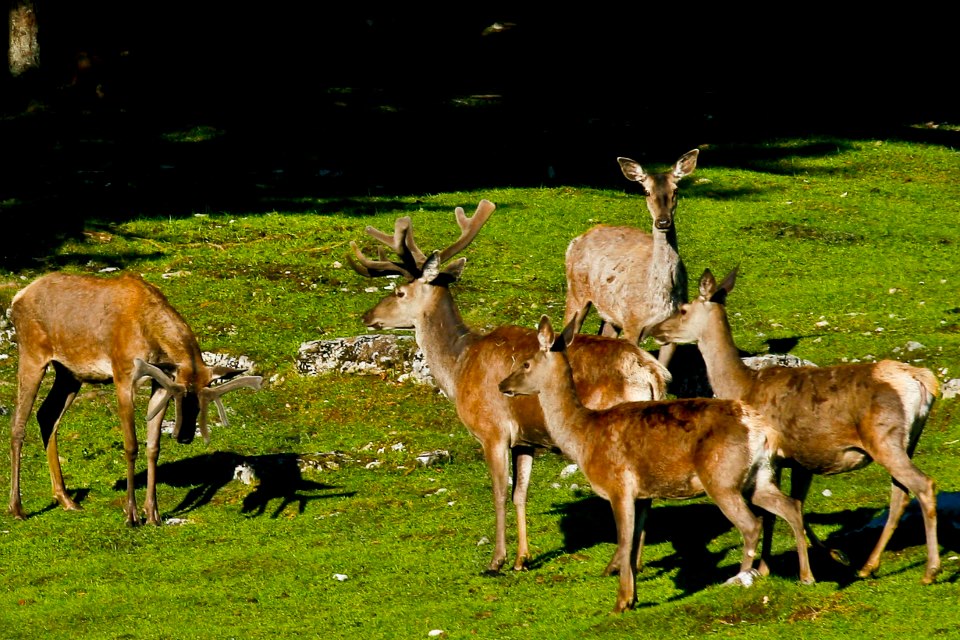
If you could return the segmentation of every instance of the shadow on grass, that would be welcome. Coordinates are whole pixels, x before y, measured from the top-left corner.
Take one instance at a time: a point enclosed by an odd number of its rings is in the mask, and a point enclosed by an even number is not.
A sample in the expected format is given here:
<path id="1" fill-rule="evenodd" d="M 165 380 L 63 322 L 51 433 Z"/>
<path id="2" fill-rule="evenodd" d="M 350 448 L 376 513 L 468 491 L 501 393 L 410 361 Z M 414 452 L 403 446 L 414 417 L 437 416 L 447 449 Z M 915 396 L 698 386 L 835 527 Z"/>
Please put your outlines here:
<path id="1" fill-rule="evenodd" d="M 80 488 L 66 491 L 76 504 L 82 507 L 82 503 L 90 493 L 90 488 Z M 26 515 L 27 519 L 35 517 L 45 513 L 53 511 L 61 507 L 56 500 L 52 500 L 47 506 Z"/>
<path id="2" fill-rule="evenodd" d="M 686 593 L 693 593 L 726 580 L 736 572 L 736 567 L 718 566 L 732 548 L 712 550 L 707 547 L 718 537 L 734 528 L 716 506 L 708 502 L 693 502 L 680 504 L 654 505 L 647 518 L 646 545 L 669 542 L 674 552 L 645 564 L 637 579 L 642 581 L 673 572 L 676 587 Z M 851 561 L 849 567 L 832 560 L 828 553 L 815 547 L 809 549 L 811 567 L 817 581 L 834 583 L 843 588 L 858 580 L 856 573 L 876 544 L 888 514 L 867 507 L 827 514 L 805 513 L 804 518 L 809 524 L 837 527 L 824 541 L 829 547 L 843 551 Z M 555 506 L 551 513 L 560 513 L 564 544 L 563 548 L 542 554 L 530 563 L 531 568 L 541 566 L 561 555 L 576 553 L 602 543 L 616 544 L 616 528 L 611 508 L 606 500 L 595 496 Z M 941 492 L 938 496 L 938 540 L 943 554 L 960 550 L 960 493 Z M 885 550 L 885 555 L 925 544 L 923 521 L 917 501 L 913 499 Z M 791 542 L 790 548 L 771 557 L 771 574 L 781 576 L 798 576 L 797 557 Z M 918 569 L 917 581 L 923 576 L 924 560 L 916 565 L 897 569 L 896 573 Z M 960 580 L 960 570 L 940 579 L 952 582 Z M 882 557 L 879 574 L 886 574 Z M 781 521 L 778 525 L 778 535 L 784 535 Z M 740 542 L 735 546 L 739 555 Z"/>
<path id="3" fill-rule="evenodd" d="M 296 504 L 300 514 L 304 513 L 309 502 L 316 500 L 337 497 L 351 497 L 357 492 L 316 493 L 339 488 L 333 485 L 316 482 L 302 478 L 297 454 L 275 454 L 248 456 L 227 452 L 215 452 L 178 461 L 157 465 L 157 483 L 170 486 L 190 489 L 179 504 L 169 511 L 168 515 L 188 513 L 209 503 L 220 489 L 237 478 L 238 468 L 247 469 L 256 478 L 253 490 L 244 498 L 241 512 L 250 516 L 264 515 L 272 502 L 279 501 L 271 511 L 271 518 L 277 518 L 290 504 Z M 135 476 L 136 488 L 146 487 L 146 470 Z M 126 479 L 119 479 L 113 487 L 118 491 L 126 491 Z"/>

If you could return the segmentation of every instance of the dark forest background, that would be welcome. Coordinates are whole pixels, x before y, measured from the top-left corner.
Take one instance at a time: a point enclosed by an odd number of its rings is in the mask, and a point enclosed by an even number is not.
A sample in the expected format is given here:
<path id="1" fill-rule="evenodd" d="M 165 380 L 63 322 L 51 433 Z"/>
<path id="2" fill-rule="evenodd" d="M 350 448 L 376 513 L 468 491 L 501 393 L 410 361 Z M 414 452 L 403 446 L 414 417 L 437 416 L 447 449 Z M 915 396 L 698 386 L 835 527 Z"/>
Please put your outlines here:
<path id="1" fill-rule="evenodd" d="M 58 2 L 37 0 L 42 69 L 30 78 L 0 74 L 0 214 L 22 220 L 44 219 L 33 240 L 76 230 L 83 220 L 148 214 L 181 215 L 207 210 L 295 210 L 305 198 L 432 192 L 466 188 L 568 184 L 622 187 L 616 155 L 662 165 L 694 146 L 715 145 L 703 164 L 749 164 L 756 143 L 784 136 L 909 138 L 956 146 L 958 113 L 950 17 L 904 9 L 839 16 L 834 7 L 806 5 L 710 6 L 676 5 L 517 9 L 488 4 L 451 4 L 436 8 L 381 8 L 360 3 L 292 3 Z M 185 144 L 177 132 L 195 132 L 196 144 Z"/>

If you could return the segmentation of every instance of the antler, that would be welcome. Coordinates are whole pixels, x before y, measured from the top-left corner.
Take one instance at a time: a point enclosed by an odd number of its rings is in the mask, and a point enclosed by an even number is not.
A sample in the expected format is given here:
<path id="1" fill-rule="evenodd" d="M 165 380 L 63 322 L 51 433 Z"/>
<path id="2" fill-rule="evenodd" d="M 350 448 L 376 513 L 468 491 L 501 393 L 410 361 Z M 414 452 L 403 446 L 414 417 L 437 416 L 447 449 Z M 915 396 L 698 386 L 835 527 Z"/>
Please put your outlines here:
<path id="1" fill-rule="evenodd" d="M 374 238 L 393 250 L 401 258 L 399 262 L 387 260 L 383 254 L 382 247 L 378 252 L 378 259 L 374 260 L 366 257 L 354 241 L 349 242 L 354 255 L 346 257 L 354 270 L 366 277 L 374 277 L 395 274 L 402 275 L 412 280 L 422 275 L 427 256 L 419 249 L 414 239 L 411 217 L 405 216 L 395 220 L 393 235 L 381 231 L 371 226 L 366 227 L 366 232 Z M 484 198 L 479 204 L 474 215 L 468 218 L 462 207 L 457 207 L 455 211 L 457 222 L 461 230 L 461 234 L 457 241 L 439 253 L 438 264 L 442 264 L 458 253 L 470 244 L 495 209 L 495 205 Z"/>
<path id="2" fill-rule="evenodd" d="M 406 216 L 396 220 L 393 235 L 385 233 L 371 226 L 367 226 L 365 230 L 370 235 L 392 249 L 400 257 L 401 262 L 390 261 L 385 259 L 382 249 L 378 250 L 378 260 L 372 260 L 366 257 L 360 250 L 355 241 L 349 242 L 355 257 L 348 255 L 348 261 L 354 270 L 367 277 L 374 277 L 392 274 L 399 274 L 408 278 L 413 279 L 420 274 L 420 268 L 426 258 L 413 242 L 411 222 L 410 217 Z"/>
<path id="3" fill-rule="evenodd" d="M 461 230 L 461 235 L 459 239 L 440 253 L 439 263 L 443 264 L 470 244 L 495 209 L 495 205 L 488 200 L 482 199 L 479 204 L 473 217 L 467 218 L 462 207 L 457 207 L 455 211 L 458 224 Z"/>

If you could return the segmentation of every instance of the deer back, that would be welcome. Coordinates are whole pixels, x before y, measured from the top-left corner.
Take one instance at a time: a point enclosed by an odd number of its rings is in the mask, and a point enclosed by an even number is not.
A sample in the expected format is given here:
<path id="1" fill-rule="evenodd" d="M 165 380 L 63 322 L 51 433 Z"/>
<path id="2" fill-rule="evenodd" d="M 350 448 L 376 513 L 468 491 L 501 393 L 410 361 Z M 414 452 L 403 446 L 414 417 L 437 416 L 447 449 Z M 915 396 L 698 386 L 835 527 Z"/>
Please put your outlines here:
<path id="1" fill-rule="evenodd" d="M 782 454 L 815 473 L 831 474 L 853 470 L 867 465 L 871 460 L 863 448 L 865 442 L 878 437 L 895 438 L 898 448 L 914 445 L 938 390 L 937 381 L 929 371 L 891 360 L 874 363 L 862 363 L 824 367 L 769 367 L 755 373 L 753 382 L 740 398 L 765 414 L 780 431 Z M 873 426 L 878 420 L 885 424 L 881 433 Z"/>
<path id="2" fill-rule="evenodd" d="M 516 443 L 550 447 L 555 446 L 546 429 L 542 408 L 536 396 L 506 396 L 498 392 L 498 385 L 518 365 L 536 353 L 539 347 L 536 330 L 504 325 L 477 339 L 461 356 L 457 370 L 457 393 L 456 404 L 459 418 L 473 430 L 479 425 L 498 425 L 515 422 L 519 431 L 513 436 Z M 583 335 L 569 348 L 575 387 L 588 408 L 606 408 L 624 402 L 659 399 L 664 397 L 669 374 L 654 358 L 634 345 L 621 340 Z"/>
<path id="3" fill-rule="evenodd" d="M 767 447 L 768 430 L 762 419 L 741 402 L 715 399 L 684 399 L 680 400 L 623 404 L 589 414 L 592 425 L 579 431 L 590 441 L 584 449 L 584 472 L 591 481 L 598 477 L 601 485 L 605 475 L 627 469 L 638 484 L 638 496 L 679 499 L 697 496 L 704 492 L 704 481 L 720 476 L 741 486 Z"/>
<path id="4" fill-rule="evenodd" d="M 177 421 L 174 431 L 181 443 L 192 440 L 198 417 L 204 438 L 208 438 L 206 427 L 206 408 L 209 402 L 216 403 L 223 421 L 226 416 L 219 398 L 225 392 L 240 387 L 259 388 L 261 377 L 244 375 L 214 389 L 211 383 L 236 377 L 242 370 L 205 365 L 196 337 L 183 318 L 170 304 L 161 291 L 138 275 L 126 274 L 113 278 L 52 272 L 36 280 L 16 295 L 11 306 L 11 318 L 16 329 L 21 361 L 31 360 L 41 366 L 56 360 L 81 382 L 113 382 L 121 386 L 134 384 L 142 377 L 149 376 L 164 388 L 165 400 L 156 403 L 148 419 L 165 410 L 170 398 L 177 398 Z"/>
<path id="5" fill-rule="evenodd" d="M 122 362 L 131 370 L 135 356 L 154 363 L 184 364 L 193 369 L 199 369 L 201 352 L 194 335 L 178 312 L 171 306 L 161 292 L 138 276 L 127 274 L 114 278 L 52 273 L 38 279 L 16 294 L 11 306 L 11 318 L 17 330 L 17 339 L 21 350 L 39 351 L 62 364 L 82 381 L 103 382 L 113 379 L 115 363 Z M 209 380 L 198 381 L 203 387 Z"/>

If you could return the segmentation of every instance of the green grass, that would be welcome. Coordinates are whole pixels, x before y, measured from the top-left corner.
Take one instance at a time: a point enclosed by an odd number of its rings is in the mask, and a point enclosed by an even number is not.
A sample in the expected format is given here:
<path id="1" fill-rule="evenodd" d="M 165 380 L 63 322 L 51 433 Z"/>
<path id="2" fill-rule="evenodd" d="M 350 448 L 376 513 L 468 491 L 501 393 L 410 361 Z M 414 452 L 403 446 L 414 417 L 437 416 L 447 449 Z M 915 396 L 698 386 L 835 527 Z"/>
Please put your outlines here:
<path id="1" fill-rule="evenodd" d="M 468 323 L 482 330 L 507 323 L 533 327 L 543 312 L 560 320 L 564 302 L 563 253 L 570 239 L 596 222 L 650 225 L 642 198 L 625 181 L 623 191 L 565 187 L 314 200 L 305 213 L 209 214 L 87 223 L 84 235 L 65 241 L 37 271 L 4 272 L 0 298 L 5 307 L 17 288 L 49 269 L 92 272 L 111 267 L 139 272 L 161 288 L 194 328 L 205 350 L 248 355 L 268 382 L 260 392 L 237 391 L 228 398 L 231 427 L 214 426 L 211 442 L 181 447 L 164 436 L 158 494 L 162 517 L 184 518 L 185 524 L 128 529 L 123 526 L 124 469 L 112 387 L 86 387 L 62 424 L 60 441 L 67 486 L 81 492 L 83 511 L 71 514 L 53 506 L 36 421 L 29 425 L 22 474 L 26 522 L 0 516 L 0 628 L 4 637 L 207 638 L 298 637 L 423 638 L 435 628 L 452 638 L 713 637 L 742 638 L 952 637 L 959 633 L 957 512 L 940 512 L 944 573 L 933 586 L 920 587 L 925 557 L 918 521 L 909 518 L 886 552 L 878 575 L 866 581 L 814 554 L 815 586 L 799 586 L 788 531 L 777 525 L 774 575 L 745 590 L 720 587 L 738 564 L 740 539 L 714 507 L 704 500 L 654 505 L 637 610 L 612 617 L 616 580 L 599 577 L 615 545 L 609 506 L 586 489 L 583 476 L 560 480 L 565 459 L 548 453 L 537 458 L 528 506 L 533 568 L 492 578 L 481 575 L 492 550 L 493 518 L 487 473 L 478 444 L 461 426 L 449 401 L 430 389 L 371 376 L 300 377 L 293 364 L 301 342 L 364 333 L 360 316 L 384 294 L 382 282 L 363 279 L 345 266 L 349 240 L 372 249 L 363 227 L 390 229 L 396 216 L 412 215 L 421 248 L 443 247 L 457 237 L 453 207 L 471 210 L 485 197 L 499 208 L 469 249 L 463 280 L 452 288 Z M 703 149 L 698 170 L 682 185 L 677 220 L 680 249 L 694 285 L 704 267 L 721 276 L 739 264 L 740 276 L 728 303 L 735 339 L 742 349 L 762 353 L 771 339 L 796 340 L 792 353 L 820 364 L 889 357 L 916 361 L 946 379 L 960 376 L 960 166 L 956 152 L 942 147 L 874 140 L 842 141 L 825 139 Z M 877 531 L 855 532 L 885 509 L 890 479 L 876 467 L 814 481 L 807 518 L 822 536 L 849 542 L 856 558 L 868 552 Z M 955 461 L 960 438 L 956 399 L 937 403 L 915 457 L 918 465 L 938 481 L 942 501 L 955 498 L 960 479 Z M 0 406 L 13 409 L 16 349 L 5 343 L 0 368 Z M 337 469 L 297 471 L 288 466 L 292 454 L 331 453 L 346 455 Z M 271 470 L 258 488 L 233 480 L 233 468 L 245 461 Z M 449 449 L 452 459 L 434 468 L 416 465 L 418 452 Z M 0 459 L 0 485 L 9 482 L 9 460 Z M 924 348 L 907 352 L 908 340 Z"/>

